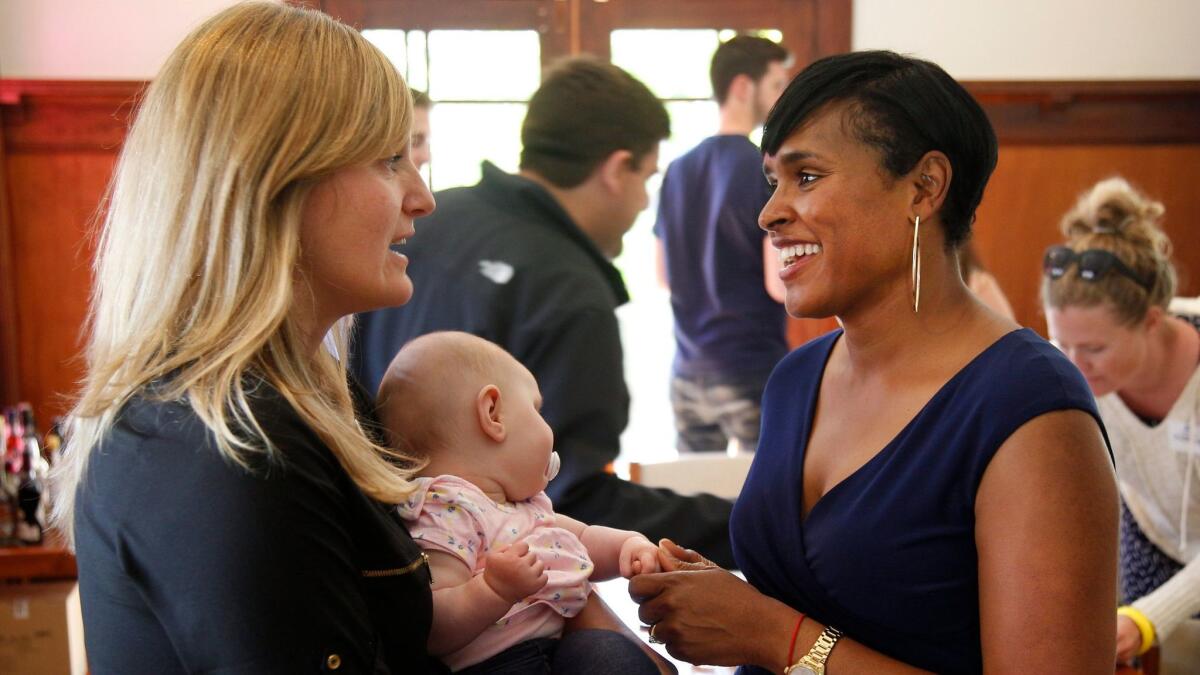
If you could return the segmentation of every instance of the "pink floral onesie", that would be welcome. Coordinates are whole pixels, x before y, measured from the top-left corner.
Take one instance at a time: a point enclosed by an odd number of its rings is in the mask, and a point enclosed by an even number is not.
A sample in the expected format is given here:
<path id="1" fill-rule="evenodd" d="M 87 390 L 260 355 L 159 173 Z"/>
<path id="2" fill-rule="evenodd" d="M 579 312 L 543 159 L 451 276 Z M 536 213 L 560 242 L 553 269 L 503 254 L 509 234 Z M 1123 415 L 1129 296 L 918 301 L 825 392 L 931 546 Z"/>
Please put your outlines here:
<path id="1" fill-rule="evenodd" d="M 502 618 L 464 648 L 442 659 L 455 672 L 482 661 L 520 642 L 541 637 L 559 637 L 566 617 L 574 616 L 585 606 L 590 589 L 588 580 L 594 567 L 582 542 L 571 532 L 555 526 L 555 516 L 550 499 L 542 492 L 528 500 L 517 503 L 496 503 L 473 484 L 454 475 L 416 478 L 418 489 L 398 510 L 412 536 L 423 549 L 440 551 L 458 556 L 476 576 L 484 571 L 486 554 L 494 548 L 525 541 L 545 565 L 550 580 L 541 591 L 519 602 Z"/>

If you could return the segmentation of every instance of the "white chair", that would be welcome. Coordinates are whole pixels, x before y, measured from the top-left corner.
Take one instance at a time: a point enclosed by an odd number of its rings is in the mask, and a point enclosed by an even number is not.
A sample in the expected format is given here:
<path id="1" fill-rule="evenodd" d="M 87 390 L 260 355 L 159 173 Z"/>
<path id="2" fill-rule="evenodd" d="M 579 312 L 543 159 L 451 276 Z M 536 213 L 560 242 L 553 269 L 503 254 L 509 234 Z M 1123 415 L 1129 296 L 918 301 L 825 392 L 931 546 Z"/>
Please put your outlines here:
<path id="1" fill-rule="evenodd" d="M 630 481 L 654 487 L 665 487 L 684 495 L 707 493 L 729 499 L 736 499 L 744 482 L 754 455 L 750 453 L 739 453 L 732 456 L 721 452 L 710 455 L 685 455 L 674 461 L 650 463 L 629 463 Z"/>

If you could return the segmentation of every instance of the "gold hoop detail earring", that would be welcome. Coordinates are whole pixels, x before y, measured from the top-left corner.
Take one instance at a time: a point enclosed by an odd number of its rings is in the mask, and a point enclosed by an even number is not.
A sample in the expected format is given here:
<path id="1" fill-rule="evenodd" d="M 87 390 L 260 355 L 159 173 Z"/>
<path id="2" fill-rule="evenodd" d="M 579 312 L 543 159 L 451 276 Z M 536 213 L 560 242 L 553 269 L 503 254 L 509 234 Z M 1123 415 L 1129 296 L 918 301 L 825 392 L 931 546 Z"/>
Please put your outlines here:
<path id="1" fill-rule="evenodd" d="M 919 313 L 919 308 L 921 273 L 921 267 L 919 237 L 920 216 L 915 216 L 913 235 L 912 256 L 912 269 L 911 274 L 913 305 L 914 313 Z"/>

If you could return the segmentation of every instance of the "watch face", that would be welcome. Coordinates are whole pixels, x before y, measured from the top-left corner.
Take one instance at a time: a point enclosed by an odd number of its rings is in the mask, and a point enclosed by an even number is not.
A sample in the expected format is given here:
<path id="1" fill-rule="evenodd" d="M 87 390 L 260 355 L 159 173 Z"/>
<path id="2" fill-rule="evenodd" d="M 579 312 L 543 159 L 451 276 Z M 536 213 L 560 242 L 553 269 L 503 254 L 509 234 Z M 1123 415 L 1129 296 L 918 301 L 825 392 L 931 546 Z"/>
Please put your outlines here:
<path id="1" fill-rule="evenodd" d="M 792 675 L 818 675 L 816 671 L 806 666 L 801 665 L 792 671 Z"/>

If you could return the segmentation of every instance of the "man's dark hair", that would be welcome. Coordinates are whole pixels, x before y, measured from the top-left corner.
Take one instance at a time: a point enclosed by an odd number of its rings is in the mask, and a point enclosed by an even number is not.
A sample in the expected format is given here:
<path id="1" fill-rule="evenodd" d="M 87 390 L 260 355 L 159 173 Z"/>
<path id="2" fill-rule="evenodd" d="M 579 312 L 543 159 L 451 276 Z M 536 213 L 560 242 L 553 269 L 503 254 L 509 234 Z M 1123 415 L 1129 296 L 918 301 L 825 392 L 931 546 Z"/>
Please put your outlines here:
<path id="1" fill-rule="evenodd" d="M 413 100 L 413 104 L 415 108 L 422 108 L 427 110 L 432 107 L 432 102 L 427 93 L 421 90 L 413 88 L 410 88 L 411 95 Z"/>
<path id="2" fill-rule="evenodd" d="M 670 122 L 665 107 L 645 85 L 618 67 L 591 57 L 572 57 L 546 70 L 541 85 L 530 100 L 521 131 L 522 148 L 520 169 L 532 171 L 560 188 L 571 188 L 583 183 L 605 159 L 618 150 L 630 150 L 635 166 L 664 139 L 670 135 Z"/>
<path id="3" fill-rule="evenodd" d="M 833 103 L 848 103 L 845 122 L 851 134 L 880 153 L 882 167 L 896 178 L 909 173 L 926 152 L 936 150 L 946 154 L 954 171 L 940 214 L 948 246 L 956 247 L 968 238 L 975 213 L 988 180 L 997 163 L 997 138 L 984 110 L 965 89 L 936 64 L 886 51 L 868 51 L 830 56 L 814 62 L 794 78 L 771 111 L 764 125 L 762 151 L 770 156 L 776 154 L 788 136 Z"/>
<path id="4" fill-rule="evenodd" d="M 788 63 L 790 56 L 786 49 L 777 43 L 768 39 L 755 36 L 739 35 L 721 43 L 715 52 L 711 61 L 710 72 L 713 94 L 718 104 L 723 104 L 727 98 L 733 81 L 737 75 L 746 75 L 756 83 L 761 80 L 772 62 Z"/>

